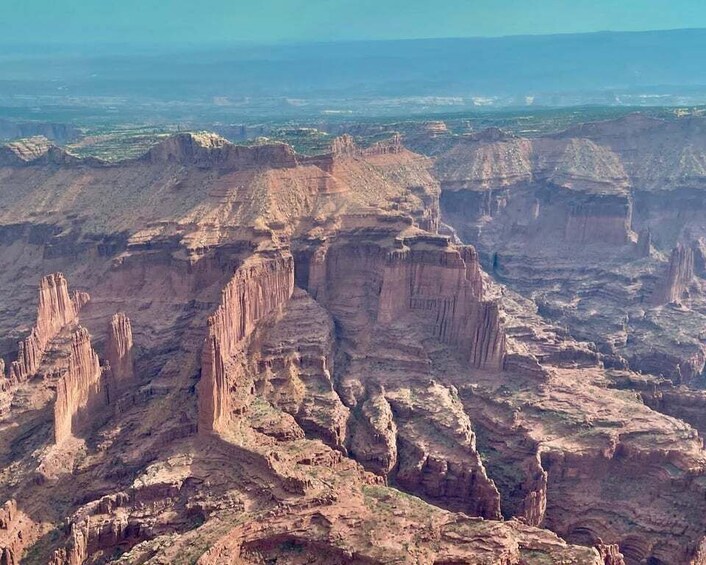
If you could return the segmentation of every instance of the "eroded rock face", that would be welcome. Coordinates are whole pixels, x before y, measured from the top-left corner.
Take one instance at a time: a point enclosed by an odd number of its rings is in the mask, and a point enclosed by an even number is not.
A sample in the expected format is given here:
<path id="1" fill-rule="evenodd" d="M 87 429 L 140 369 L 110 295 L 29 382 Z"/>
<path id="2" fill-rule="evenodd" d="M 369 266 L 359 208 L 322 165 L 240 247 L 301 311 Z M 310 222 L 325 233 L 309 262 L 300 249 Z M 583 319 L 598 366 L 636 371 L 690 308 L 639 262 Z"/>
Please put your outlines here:
<path id="1" fill-rule="evenodd" d="M 13 272 L 0 271 L 0 284 L 17 274 L 63 271 L 93 296 L 76 317 L 85 295 L 70 299 L 65 283 L 39 301 L 43 319 L 34 333 L 47 339 L 29 376 L 5 388 L 7 411 L 0 415 L 0 496 L 17 500 L 16 515 L 24 515 L 23 545 L 12 550 L 13 559 L 29 548 L 42 561 L 60 565 L 109 561 L 140 562 L 261 563 L 268 560 L 296 563 L 537 563 L 614 564 L 651 559 L 677 563 L 698 562 L 704 535 L 704 460 L 698 434 L 689 425 L 645 406 L 650 391 L 655 409 L 678 410 L 645 387 L 638 394 L 617 387 L 617 359 L 545 322 L 533 302 L 497 285 L 480 267 L 487 254 L 439 235 L 438 183 L 431 175 L 432 160 L 406 150 L 398 136 L 363 150 L 346 137 L 336 140 L 329 155 L 304 158 L 282 143 L 238 148 L 216 136 L 184 134 L 164 141 L 142 158 L 111 164 L 65 157 L 49 147 L 17 146 L 1 167 L 0 258 Z M 562 194 L 528 192 L 530 220 L 542 224 L 523 232 L 541 239 L 544 226 L 561 241 L 577 246 L 616 245 L 647 261 L 658 252 L 661 231 L 636 254 L 629 198 L 621 191 L 633 174 L 598 142 L 555 142 L 555 152 L 540 163 L 546 178 L 562 186 Z M 513 208 L 513 179 L 533 180 L 534 144 L 493 131 L 473 139 L 482 158 L 476 171 L 501 171 L 509 192 L 470 199 L 484 208 L 473 215 L 494 236 L 493 219 Z M 30 325 L 33 303 L 22 288 L 6 284 L 8 297 L 0 296 L 3 357 L 13 358 L 18 327 Z M 518 159 L 499 162 L 500 144 L 513 145 Z M 693 273 L 698 280 L 703 252 L 694 244 Z M 622 188 L 609 192 L 599 170 Z M 435 139 L 449 133 L 433 127 Z M 548 526 L 579 546 L 563 541 Z"/>
<path id="2" fill-rule="evenodd" d="M 681 383 L 699 380 L 704 368 L 705 345 L 699 336 L 704 323 L 703 279 L 698 273 L 699 242 L 704 237 L 703 214 L 706 207 L 702 158 L 706 151 L 703 120 L 697 118 L 663 121 L 636 115 L 618 120 L 589 124 L 560 133 L 529 139 L 501 135 L 445 136 L 437 156 L 436 170 L 442 185 L 441 203 L 446 222 L 455 228 L 462 240 L 477 247 L 483 266 L 502 282 L 536 301 L 543 315 L 565 326 L 576 338 L 596 342 L 601 352 L 612 357 L 611 363 L 663 375 Z"/>
<path id="3" fill-rule="evenodd" d="M 671 254 L 667 271 L 662 281 L 659 282 L 653 296 L 653 300 L 655 304 L 660 305 L 674 302 L 679 303 L 688 296 L 689 288 L 694 284 L 694 250 L 680 243 L 674 249 Z"/>
<path id="4" fill-rule="evenodd" d="M 293 293 L 294 271 L 291 255 L 273 258 L 257 257 L 238 268 L 234 276 L 223 291 L 221 303 L 216 312 L 208 319 L 208 334 L 202 355 L 201 379 L 199 383 L 199 429 L 205 433 L 223 431 L 227 428 L 233 412 L 243 411 L 249 391 L 244 388 L 249 384 L 242 371 L 246 342 L 254 330 L 258 321 L 280 309 Z"/>
<path id="5" fill-rule="evenodd" d="M 110 365 L 110 369 L 117 385 L 121 387 L 133 380 L 135 376 L 132 327 L 130 320 L 123 312 L 114 315 L 111 319 L 108 331 L 108 340 L 106 348 L 106 359 Z"/>
<path id="6" fill-rule="evenodd" d="M 106 403 L 106 395 L 101 382 L 102 372 L 98 357 L 91 344 L 90 336 L 85 328 L 80 327 L 72 333 L 66 373 L 61 377 L 58 383 L 56 400 L 54 410 L 54 429 L 55 441 L 58 445 L 67 440 L 80 425 L 79 420 L 88 418 L 85 414 L 96 410 L 98 406 Z"/>
<path id="7" fill-rule="evenodd" d="M 15 500 L 8 500 L 0 510 L 0 532 L 2 532 L 0 540 L 0 561 L 5 565 L 14 565 L 19 562 L 22 545 L 21 535 L 18 537 L 17 533 L 13 531 L 16 527 L 17 515 L 17 506 Z"/>
<path id="8" fill-rule="evenodd" d="M 0 508 L 0 565 L 17 565 L 23 561 L 23 552 L 35 542 L 41 534 L 41 529 L 18 507 L 15 499 L 8 499 Z"/>
<path id="9" fill-rule="evenodd" d="M 79 293 L 69 296 L 67 282 L 62 273 L 56 273 L 42 278 L 39 289 L 39 304 L 37 312 L 36 324 L 32 329 L 30 335 L 20 343 L 16 361 L 11 364 L 9 378 L 14 383 L 21 383 L 34 374 L 40 363 L 49 341 L 54 338 L 63 327 L 75 321 L 79 310 L 90 299 L 86 293 Z"/>
<path id="10" fill-rule="evenodd" d="M 258 353 L 250 352 L 257 364 L 255 386 L 257 391 L 274 406 L 291 415 L 304 432 L 310 437 L 318 438 L 331 447 L 345 452 L 345 446 L 349 411 L 341 401 L 334 389 L 334 366 L 335 332 L 333 321 L 328 313 L 303 290 L 296 288 L 281 316 L 269 327 L 263 329 Z"/>
<path id="11" fill-rule="evenodd" d="M 315 251 L 309 266 L 308 287 L 313 296 L 328 307 L 341 322 L 343 332 L 349 332 L 353 336 L 369 329 L 370 325 L 390 326 L 404 316 L 414 316 L 441 342 L 451 345 L 465 362 L 475 368 L 494 369 L 501 368 L 504 360 L 504 336 L 500 323 L 498 305 L 484 300 L 478 261 L 474 250 L 469 247 L 458 248 L 451 246 L 446 238 L 425 236 L 399 240 L 392 249 L 372 243 L 359 244 L 352 242 Z"/>
<path id="12" fill-rule="evenodd" d="M 377 389 L 368 392 L 365 399 L 354 416 L 355 420 L 352 429 L 350 444 L 351 454 L 367 468 L 380 475 L 386 476 L 390 474 L 398 463 L 398 448 L 397 444 L 398 430 L 391 406 L 385 397 L 383 386 L 370 385 Z"/>

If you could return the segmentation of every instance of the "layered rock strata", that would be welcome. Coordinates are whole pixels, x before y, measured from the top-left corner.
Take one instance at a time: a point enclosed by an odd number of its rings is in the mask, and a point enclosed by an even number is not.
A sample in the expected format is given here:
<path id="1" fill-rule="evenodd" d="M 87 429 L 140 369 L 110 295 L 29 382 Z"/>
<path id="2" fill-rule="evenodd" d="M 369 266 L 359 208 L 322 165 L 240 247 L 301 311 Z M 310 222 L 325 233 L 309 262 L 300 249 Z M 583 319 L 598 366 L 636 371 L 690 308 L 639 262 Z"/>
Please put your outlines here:
<path id="1" fill-rule="evenodd" d="M 414 316 L 440 341 L 453 347 L 469 366 L 484 369 L 500 369 L 504 361 L 504 337 L 497 304 L 484 300 L 478 260 L 472 247 L 453 247 L 447 238 L 424 236 L 397 239 L 392 249 L 373 242 L 345 243 L 315 250 L 309 263 L 308 288 L 312 295 L 343 320 L 343 331 L 356 335 L 371 325 L 389 326 L 405 316 Z"/>
<path id="2" fill-rule="evenodd" d="M 12 383 L 19 383 L 26 380 L 35 373 L 41 362 L 42 357 L 50 340 L 55 337 L 62 328 L 75 321 L 79 310 L 90 299 L 86 293 L 79 293 L 69 296 L 67 282 L 62 273 L 56 273 L 42 278 L 39 289 L 39 303 L 37 311 L 36 324 L 32 329 L 29 336 L 20 343 L 16 361 L 11 364 L 9 377 Z"/>
<path id="3" fill-rule="evenodd" d="M 61 444 L 69 438 L 76 432 L 87 418 L 87 414 L 95 411 L 97 407 L 107 403 L 107 398 L 103 383 L 101 382 L 102 372 L 97 354 L 92 347 L 89 332 L 84 328 L 80 327 L 72 333 L 66 372 L 57 383 L 57 393 L 54 409 L 54 435 L 56 444 Z"/>
<path id="4" fill-rule="evenodd" d="M 122 312 L 114 315 L 110 321 L 105 356 L 109 364 L 112 375 L 118 387 L 124 386 L 135 378 L 133 339 L 132 329 L 130 319 Z"/>
<path id="5" fill-rule="evenodd" d="M 703 536 L 703 459 L 698 435 L 688 425 L 647 408 L 633 392 L 616 390 L 603 364 L 618 360 L 545 324 L 530 304 L 492 283 L 479 266 L 489 255 L 437 235 L 439 186 L 430 173 L 431 161 L 404 148 L 397 137 L 364 150 L 343 137 L 326 156 L 303 157 L 282 143 L 239 148 L 211 135 L 184 135 L 164 140 L 143 158 L 111 164 L 74 158 L 55 149 L 28 144 L 12 148 L 1 160 L 0 258 L 16 274 L 63 270 L 93 296 L 80 315 L 111 367 L 101 377 L 87 333 L 73 317 L 46 344 L 36 377 L 13 386 L 8 416 L 0 420 L 0 494 L 41 527 L 45 536 L 15 551 L 58 565 L 107 561 L 232 563 L 293 562 L 544 563 L 596 564 L 645 561 L 698 562 Z M 575 202 L 565 192 L 551 233 L 579 247 L 619 240 L 634 251 L 624 195 L 611 199 L 607 212 L 593 194 Z M 7 336 L 28 319 L 33 302 L 22 299 L 25 288 L 4 284 L 13 273 L 0 272 L 3 289 L 0 329 Z M 587 143 L 568 146 L 567 159 L 614 170 L 613 157 Z M 79 436 L 52 447 L 51 408 L 60 414 L 62 437 Z M 532 217 L 543 218 L 548 200 L 531 195 Z M 538 527 L 546 525 L 584 547 L 573 545 Z M 592 191 L 604 186 L 580 169 Z M 650 257 L 663 234 L 657 231 L 646 252 Z M 702 268 L 697 244 L 694 248 L 694 274 Z M 50 406 L 57 387 L 64 386 L 62 401 Z M 508 210 L 501 198 L 487 210 Z M 45 473 L 49 457 L 61 472 Z M 611 216 L 596 230 L 594 217 Z M 120 395 L 117 411 L 112 406 L 114 390 Z M 482 142 L 505 139 L 495 132 Z"/>
<path id="6" fill-rule="evenodd" d="M 223 431 L 227 428 L 233 412 L 242 411 L 249 391 L 243 390 L 242 365 L 246 361 L 243 357 L 247 339 L 255 329 L 258 321 L 280 309 L 292 294 L 294 285 L 294 270 L 292 256 L 255 257 L 237 269 L 233 277 L 223 290 L 221 302 L 217 310 L 208 320 L 208 334 L 202 355 L 201 378 L 199 382 L 199 428 L 202 432 Z"/>
<path id="7" fill-rule="evenodd" d="M 702 118 L 658 120 L 635 114 L 622 119 L 583 125 L 563 132 L 526 139 L 497 131 L 461 136 L 448 135 L 425 146 L 436 156 L 436 171 L 442 186 L 441 202 L 447 224 L 453 226 L 462 240 L 477 247 L 483 266 L 499 280 L 538 302 L 543 314 L 566 327 L 576 338 L 596 342 L 603 353 L 612 356 L 611 363 L 666 376 L 678 382 L 695 382 L 703 372 L 706 348 L 699 336 L 704 322 L 703 278 L 698 273 L 699 242 L 704 238 L 703 213 L 706 207 L 703 188 L 706 175 L 700 160 L 706 149 Z"/>

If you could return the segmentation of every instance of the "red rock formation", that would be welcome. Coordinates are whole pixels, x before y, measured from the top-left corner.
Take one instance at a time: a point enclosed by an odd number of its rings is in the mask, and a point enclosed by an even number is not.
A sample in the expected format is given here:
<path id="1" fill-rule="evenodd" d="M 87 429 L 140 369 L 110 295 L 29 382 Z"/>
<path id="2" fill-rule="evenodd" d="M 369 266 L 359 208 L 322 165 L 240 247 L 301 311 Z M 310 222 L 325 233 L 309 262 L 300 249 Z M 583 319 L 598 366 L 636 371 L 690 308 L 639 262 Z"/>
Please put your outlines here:
<path id="1" fill-rule="evenodd" d="M 202 355 L 201 376 L 199 384 L 199 431 L 203 433 L 223 431 L 227 427 L 234 409 L 245 401 L 245 396 L 238 397 L 237 377 L 240 373 L 234 358 L 238 353 L 242 353 L 244 344 L 262 318 L 278 310 L 291 297 L 294 287 L 294 272 L 292 256 L 287 255 L 272 257 L 257 256 L 249 259 L 240 267 L 222 292 L 221 304 L 208 321 L 208 334 Z"/>
<path id="2" fill-rule="evenodd" d="M 664 304 L 674 302 L 681 302 L 688 290 L 694 278 L 694 251 L 692 248 L 679 243 L 673 250 L 670 259 L 666 274 L 664 278 L 657 287 L 653 296 L 653 302 L 656 304 Z"/>
<path id="3" fill-rule="evenodd" d="M 464 411 L 455 391 L 433 382 L 425 386 L 419 382 L 412 386 L 409 395 L 402 391 L 391 391 L 387 393 L 397 428 L 397 466 L 392 474 L 393 482 L 405 490 L 444 508 L 490 519 L 501 519 L 500 494 L 494 482 L 489 478 L 476 447 L 476 438 L 467 415 Z"/>
<path id="4" fill-rule="evenodd" d="M 57 394 L 54 410 L 54 431 L 56 444 L 60 444 L 71 436 L 86 418 L 84 414 L 103 401 L 101 393 L 101 370 L 98 357 L 91 345 L 90 336 L 85 328 L 79 327 L 72 335 L 71 348 L 68 360 L 68 369 L 58 383 Z"/>
<path id="5" fill-rule="evenodd" d="M 63 548 L 56 549 L 48 565 L 79 565 L 85 562 L 92 553 L 99 552 L 104 548 L 113 548 L 119 546 L 129 546 L 139 542 L 146 526 L 141 520 L 133 518 L 129 515 L 135 493 L 120 492 L 105 496 L 84 506 L 71 519 L 68 541 Z M 159 505 L 151 498 L 145 497 L 138 502 L 144 508 L 158 509 Z M 160 494 L 166 499 L 175 492 L 160 492 Z M 143 496 L 148 493 L 141 492 Z"/>
<path id="6" fill-rule="evenodd" d="M 30 334 L 24 341 L 19 344 L 18 359 L 11 364 L 9 376 L 12 382 L 17 383 L 24 381 L 36 372 L 48 343 L 62 328 L 76 319 L 79 310 L 89 299 L 88 294 L 78 292 L 69 297 L 67 281 L 61 272 L 44 277 L 40 282 L 37 321 Z"/>
<path id="7" fill-rule="evenodd" d="M 0 565 L 19 565 L 22 546 L 21 534 L 18 540 L 17 532 L 14 533 L 17 510 L 16 500 L 12 499 L 6 502 L 0 509 Z"/>
<path id="8" fill-rule="evenodd" d="M 7 500 L 1 509 L 0 507 L 0 529 L 8 530 L 14 521 L 15 515 L 17 511 L 17 505 L 15 499 Z"/>
<path id="9" fill-rule="evenodd" d="M 131 323 L 129 318 L 122 312 L 114 315 L 110 322 L 108 330 L 108 340 L 106 348 L 106 358 L 110 366 L 112 374 L 118 387 L 134 378 L 133 340 Z"/>
<path id="10" fill-rule="evenodd" d="M 387 249 L 371 244 L 350 244 L 321 251 L 315 255 L 311 263 L 308 281 L 313 296 L 330 306 L 335 315 L 338 308 L 349 312 L 351 296 L 355 296 L 361 313 L 369 312 L 368 322 L 388 326 L 403 316 L 410 315 L 417 316 L 441 342 L 453 346 L 469 365 L 476 368 L 500 369 L 504 362 L 505 344 L 497 303 L 484 301 L 478 259 L 474 249 L 470 246 L 457 248 L 450 245 L 447 238 L 430 236 L 397 240 L 397 249 Z M 361 330 L 362 321 L 349 325 Z M 360 295 L 361 290 L 369 290 L 368 294 Z M 361 284 L 354 291 L 350 285 Z M 380 291 L 373 291 L 378 284 Z"/>
<path id="11" fill-rule="evenodd" d="M 0 565 L 18 565 L 24 561 L 22 557 L 26 549 L 36 542 L 40 535 L 40 529 L 32 519 L 19 509 L 15 499 L 9 499 L 0 508 Z"/>
<path id="12" fill-rule="evenodd" d="M 625 565 L 625 562 L 622 553 L 620 553 L 619 547 L 615 544 L 599 544 L 597 548 L 601 557 L 604 561 L 605 565 Z"/>
<path id="13" fill-rule="evenodd" d="M 151 163 L 176 163 L 233 170 L 237 169 L 261 167 L 295 167 L 298 162 L 297 155 L 289 145 L 275 142 L 261 145 L 249 146 L 233 145 L 226 140 L 213 134 L 204 134 L 184 133 L 170 137 L 152 148 L 140 160 Z"/>
<path id="14" fill-rule="evenodd" d="M 195 562 L 208 546 L 237 526 L 232 540 L 243 547 L 234 558 L 257 562 L 273 557 L 289 563 L 292 543 L 305 549 L 301 559 L 386 563 L 414 558 L 427 563 L 552 561 L 598 564 L 597 550 L 569 546 L 554 535 L 515 521 L 479 520 L 453 514 L 442 507 L 499 519 L 500 496 L 475 444 L 475 415 L 465 412 L 449 377 L 470 383 L 498 378 L 505 345 L 498 306 L 487 301 L 477 258 L 471 249 L 451 247 L 443 238 L 419 235 L 422 229 L 436 230 L 438 185 L 428 173 L 430 160 L 403 149 L 397 140 L 329 158 L 329 170 L 281 145 L 237 148 L 210 136 L 178 136 L 140 160 L 97 166 L 13 167 L 0 191 L 12 215 L 0 214 L 0 257 L 17 256 L 15 243 L 33 246 L 29 264 L 11 264 L 12 274 L 35 272 L 49 261 L 77 274 L 96 298 L 84 320 L 103 339 L 115 373 L 130 356 L 128 320 L 113 320 L 105 337 L 105 323 L 119 306 L 129 311 L 146 363 L 139 394 L 125 396 L 120 410 L 102 410 L 111 423 L 100 429 L 94 409 L 104 406 L 106 388 L 85 331 L 66 323 L 46 347 L 36 378 L 17 389 L 10 425 L 0 424 L 1 464 L 0 485 L 44 521 L 45 532 L 63 522 L 59 540 L 52 533 L 31 549 L 37 561 L 75 565 L 108 560 L 122 552 L 121 561 Z M 58 383 L 56 440 L 78 434 L 89 422 L 97 432 L 86 446 L 86 459 L 73 456 L 74 440 L 64 440 L 62 449 L 47 449 L 42 418 Z M 287 250 L 289 244 L 323 258 L 297 263 L 302 286 L 321 290 L 321 302 L 301 291 L 292 296 L 293 268 Z M 58 467 L 72 474 L 47 483 L 10 475 L 36 465 L 36 453 L 46 454 L 38 479 Z M 165 485 L 151 497 L 135 497 L 133 509 L 117 500 L 126 483 Z M 383 486 L 384 477 L 371 475 L 346 455 L 349 445 L 366 465 L 434 505 Z M 192 393 L 202 352 L 198 437 L 193 437 L 197 401 Z M 23 299 L 15 290 L 0 308 L 0 324 L 12 325 L 6 313 Z M 524 514 L 538 521 L 542 503 L 530 501 Z M 209 562 L 229 563 L 218 547 Z M 208 325 L 208 340 L 203 344 L 205 320 L 222 300 Z M 356 414 L 355 438 L 348 437 L 351 412 Z M 27 222 L 21 229 L 1 223 L 8 218 Z M 541 487 L 541 476 L 528 476 L 534 493 Z"/>
<path id="15" fill-rule="evenodd" d="M 88 518 L 79 523 L 72 523 L 70 532 L 69 541 L 66 547 L 56 550 L 47 565 L 79 565 L 84 564 L 92 551 L 100 550 L 101 546 L 108 547 L 116 547 L 125 542 L 130 537 L 132 530 L 126 516 L 112 520 L 106 519 L 102 521 L 93 522 Z"/>
<path id="16" fill-rule="evenodd" d="M 355 414 L 350 446 L 350 453 L 367 468 L 380 475 L 386 476 L 394 469 L 398 462 L 397 453 L 397 426 L 389 403 L 384 396 L 384 388 L 380 386 L 371 386 L 366 399 Z"/>
<path id="17" fill-rule="evenodd" d="M 249 357 L 256 361 L 257 373 L 255 380 L 256 391 L 274 406 L 291 415 L 304 432 L 310 437 L 317 438 L 335 449 L 345 451 L 345 441 L 349 412 L 335 392 L 333 379 L 335 336 L 334 324 L 329 314 L 303 290 L 295 289 L 282 314 L 271 327 L 265 328 L 253 348 L 248 351 Z"/>

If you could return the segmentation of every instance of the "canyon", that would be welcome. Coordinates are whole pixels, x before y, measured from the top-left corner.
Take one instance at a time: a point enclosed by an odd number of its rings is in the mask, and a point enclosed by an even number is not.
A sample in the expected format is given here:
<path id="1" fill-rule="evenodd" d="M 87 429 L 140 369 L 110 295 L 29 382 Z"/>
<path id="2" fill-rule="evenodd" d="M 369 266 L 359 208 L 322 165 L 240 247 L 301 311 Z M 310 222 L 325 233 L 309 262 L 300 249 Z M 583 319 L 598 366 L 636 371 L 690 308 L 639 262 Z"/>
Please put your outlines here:
<path id="1" fill-rule="evenodd" d="M 439 125 L 361 146 L 348 134 L 335 139 L 325 155 L 301 155 L 284 143 L 233 144 L 212 133 L 181 133 L 165 138 L 138 158 L 111 162 L 78 157 L 44 140 L 22 140 L 0 148 L 0 503 L 0 564 L 167 563 L 333 563 L 697 565 L 706 562 L 706 468 L 703 375 L 706 361 L 705 254 L 706 123 L 696 118 L 662 121 L 636 115 L 527 139 L 493 129 L 460 136 Z"/>

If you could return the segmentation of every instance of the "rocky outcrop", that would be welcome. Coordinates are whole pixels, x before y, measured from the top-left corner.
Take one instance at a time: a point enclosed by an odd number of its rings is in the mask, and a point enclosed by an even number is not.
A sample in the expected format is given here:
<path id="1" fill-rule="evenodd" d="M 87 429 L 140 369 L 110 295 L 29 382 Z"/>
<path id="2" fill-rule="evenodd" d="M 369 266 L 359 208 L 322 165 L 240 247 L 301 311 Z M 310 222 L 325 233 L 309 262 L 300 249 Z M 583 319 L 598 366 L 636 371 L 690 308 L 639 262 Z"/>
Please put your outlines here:
<path id="1" fill-rule="evenodd" d="M 16 141 L 0 147 L 0 166 L 17 167 L 52 165 L 58 165 L 70 167 L 81 164 L 90 164 L 99 166 L 103 163 L 94 158 L 81 158 L 68 152 L 64 149 L 53 144 L 46 137 L 38 136 Z"/>
<path id="2" fill-rule="evenodd" d="M 220 306 L 208 320 L 208 335 L 203 349 L 199 387 L 199 431 L 203 433 L 222 431 L 226 429 L 234 411 L 241 410 L 247 401 L 244 388 L 249 384 L 242 382 L 238 383 L 238 376 L 242 375 L 244 359 L 235 359 L 244 352 L 244 346 L 260 320 L 278 311 L 291 296 L 294 286 L 294 271 L 293 258 L 289 255 L 270 257 L 256 256 L 249 259 L 237 269 L 233 277 L 223 290 Z"/>
<path id="3" fill-rule="evenodd" d="M 75 321 L 79 310 L 89 299 L 88 294 L 79 292 L 69 295 L 67 282 L 62 273 L 56 273 L 43 278 L 40 283 L 36 325 L 32 329 L 30 335 L 20 344 L 17 359 L 11 364 L 9 377 L 13 383 L 23 382 L 35 373 L 40 363 L 45 350 L 50 340 L 55 337 L 62 328 Z"/>
<path id="4" fill-rule="evenodd" d="M 18 565 L 24 561 L 23 556 L 26 549 L 36 542 L 40 534 L 41 530 L 26 513 L 19 509 L 15 499 L 8 499 L 0 508 L 0 565 Z"/>
<path id="5" fill-rule="evenodd" d="M 612 544 L 606 545 L 601 543 L 597 547 L 599 553 L 604 562 L 605 565 L 625 565 L 624 557 L 620 552 L 619 548 L 616 544 Z"/>
<path id="6" fill-rule="evenodd" d="M 89 333 L 85 328 L 79 327 L 71 336 L 71 342 L 66 372 L 59 381 L 57 387 L 57 394 L 54 410 L 54 436 L 56 444 L 61 444 L 69 438 L 84 425 L 92 412 L 106 401 L 105 392 L 102 388 L 101 378 L 102 372 L 97 354 L 92 347 Z"/>
<path id="7" fill-rule="evenodd" d="M 391 475 L 393 482 L 405 490 L 442 507 L 472 515 L 492 519 L 501 519 L 500 495 L 494 482 L 489 477 L 476 446 L 476 439 L 470 419 L 464 411 L 456 392 L 433 382 L 423 386 L 416 385 L 412 394 L 400 389 L 387 392 L 397 427 L 397 452 L 398 466 Z"/>
<path id="8" fill-rule="evenodd" d="M 108 334 L 105 356 L 109 364 L 115 385 L 120 388 L 126 383 L 128 383 L 135 378 L 134 368 L 133 337 L 131 323 L 129 318 L 122 312 L 114 315 L 109 323 Z"/>
<path id="9" fill-rule="evenodd" d="M 0 565 L 19 565 L 23 546 L 21 532 L 15 532 L 16 524 L 17 507 L 15 499 L 11 499 L 4 504 L 0 510 Z"/>
<path id="10" fill-rule="evenodd" d="M 274 406 L 291 415 L 308 437 L 317 438 L 335 449 L 344 451 L 349 411 L 343 404 L 334 389 L 334 365 L 335 331 L 333 321 L 328 313 L 303 290 L 295 289 L 282 314 L 272 325 L 263 329 L 254 347 L 248 351 L 248 356 L 256 366 L 255 387 L 258 396 L 265 398 Z"/>
<path id="11" fill-rule="evenodd" d="M 483 300 L 478 258 L 472 247 L 456 248 L 449 243 L 448 238 L 425 236 L 397 240 L 395 248 L 389 249 L 370 243 L 359 244 L 351 243 L 317 251 L 311 261 L 308 282 L 312 295 L 331 309 L 335 317 L 338 312 L 345 331 L 360 332 L 366 323 L 387 326 L 406 316 L 413 316 L 443 343 L 451 345 L 469 366 L 486 369 L 501 368 L 504 360 L 505 345 L 498 304 Z M 351 308 L 355 310 L 356 321 L 351 320 Z"/>
<path id="12" fill-rule="evenodd" d="M 79 522 L 71 522 L 69 540 L 65 547 L 55 551 L 48 565 L 80 565 L 86 562 L 92 553 L 100 552 L 102 548 L 112 548 L 135 544 L 141 540 L 140 521 L 130 521 L 127 516 L 111 516 L 92 521 L 90 516 Z"/>
<path id="13" fill-rule="evenodd" d="M 46 137 L 36 136 L 11 143 L 0 147 L 0 165 L 5 166 L 21 166 L 31 162 L 41 160 L 50 150 L 53 146 Z"/>
<path id="14" fill-rule="evenodd" d="M 693 283 L 694 279 L 694 250 L 690 247 L 680 243 L 673 250 L 671 254 L 667 271 L 662 280 L 658 285 L 653 296 L 653 302 L 658 305 L 676 302 L 681 302 L 684 298 L 688 298 L 689 289 Z"/>
<path id="15" fill-rule="evenodd" d="M 176 163 L 206 168 L 237 169 L 260 167 L 276 168 L 285 167 L 295 167 L 298 163 L 295 151 L 289 145 L 282 143 L 273 143 L 251 146 L 244 146 L 234 145 L 217 135 L 206 133 L 184 133 L 172 136 L 150 149 L 140 160 L 152 163 Z"/>
<path id="16" fill-rule="evenodd" d="M 500 402 L 490 403 L 479 398 L 471 387 L 461 393 L 468 412 L 475 415 L 474 421 L 478 436 L 478 450 L 484 454 L 487 473 L 492 477 L 500 493 L 502 514 L 506 519 L 515 518 L 531 525 L 543 525 L 547 506 L 547 473 L 541 463 L 538 444 L 530 439 L 521 436 L 515 428 L 517 417 L 509 407 Z"/>
<path id="17" fill-rule="evenodd" d="M 378 142 L 364 148 L 358 147 L 353 137 L 347 134 L 345 134 L 334 139 L 331 145 L 331 152 L 334 158 L 349 157 L 366 157 L 401 153 L 404 149 L 400 134 L 395 134 L 386 140 Z"/>
<path id="18" fill-rule="evenodd" d="M 366 398 L 354 415 L 355 421 L 352 427 L 349 449 L 352 456 L 367 468 L 380 475 L 387 476 L 394 469 L 398 462 L 397 427 L 391 407 L 384 394 L 384 387 L 371 384 L 372 389 L 366 394 Z"/>

